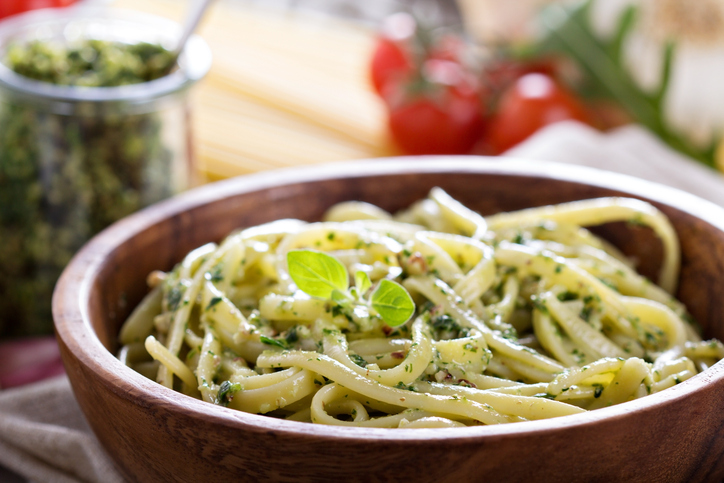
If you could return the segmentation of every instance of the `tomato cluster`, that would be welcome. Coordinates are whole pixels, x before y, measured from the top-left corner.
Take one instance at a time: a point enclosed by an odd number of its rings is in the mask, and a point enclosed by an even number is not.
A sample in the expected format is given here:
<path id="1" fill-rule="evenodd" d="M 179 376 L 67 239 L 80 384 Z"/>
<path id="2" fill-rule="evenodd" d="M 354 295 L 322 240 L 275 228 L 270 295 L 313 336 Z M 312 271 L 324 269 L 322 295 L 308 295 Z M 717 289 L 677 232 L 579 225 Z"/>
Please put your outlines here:
<path id="1" fill-rule="evenodd" d="M 390 135 L 401 150 L 409 154 L 463 154 L 470 153 L 499 154 L 519 143 L 543 126 L 563 120 L 575 120 L 590 123 L 589 115 L 583 104 L 556 79 L 554 65 L 549 62 L 518 63 L 511 61 L 488 63 L 478 73 L 464 61 L 465 45 L 458 37 L 447 35 L 436 38 L 421 33 L 412 17 L 402 12 L 387 18 L 377 40 L 370 65 L 371 84 L 387 105 Z"/>
<path id="2" fill-rule="evenodd" d="M 64 7 L 76 2 L 76 0 L 0 0 L 0 18 L 2 18 L 21 13 L 30 10 L 45 8 Z"/>

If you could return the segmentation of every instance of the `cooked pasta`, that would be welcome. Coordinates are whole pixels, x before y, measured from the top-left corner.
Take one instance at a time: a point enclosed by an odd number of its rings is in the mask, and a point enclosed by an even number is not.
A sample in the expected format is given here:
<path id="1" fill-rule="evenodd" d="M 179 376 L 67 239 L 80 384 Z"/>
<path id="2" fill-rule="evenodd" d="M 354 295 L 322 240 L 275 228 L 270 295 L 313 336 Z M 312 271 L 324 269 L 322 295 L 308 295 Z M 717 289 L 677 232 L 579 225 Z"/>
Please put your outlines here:
<path id="1" fill-rule="evenodd" d="M 447 427 L 516 422 L 571 415 L 639 398 L 681 383 L 724 357 L 724 346 L 718 340 L 702 341 L 690 323 L 685 307 L 672 297 L 678 277 L 679 249 L 675 232 L 666 217 L 649 203 L 626 198 L 602 198 L 482 217 L 435 187 L 427 197 L 395 216 L 367 203 L 345 202 L 331 208 L 320 223 L 282 220 L 234 232 L 219 244 L 208 244 L 193 251 L 169 273 L 155 272 L 148 279 L 151 291 L 125 322 L 120 334 L 123 362 L 165 386 L 216 405 L 286 419 L 336 425 L 396 428 Z M 664 254 L 657 286 L 636 272 L 624 254 L 582 226 L 628 220 L 650 227 L 662 242 Z"/>

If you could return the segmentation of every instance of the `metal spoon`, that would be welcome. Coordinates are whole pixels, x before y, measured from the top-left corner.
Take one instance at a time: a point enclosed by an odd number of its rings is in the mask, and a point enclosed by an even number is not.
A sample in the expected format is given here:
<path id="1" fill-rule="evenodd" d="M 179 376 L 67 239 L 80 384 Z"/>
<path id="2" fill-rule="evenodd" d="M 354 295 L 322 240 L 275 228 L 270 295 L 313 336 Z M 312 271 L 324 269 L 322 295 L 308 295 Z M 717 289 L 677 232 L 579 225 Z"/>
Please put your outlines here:
<path id="1" fill-rule="evenodd" d="M 194 32 L 207 9 L 214 0 L 192 0 L 192 4 L 186 16 L 181 37 L 179 39 L 177 46 L 172 52 L 174 61 L 170 64 L 168 69 L 169 71 L 176 66 L 179 57 L 183 51 L 189 38 Z"/>

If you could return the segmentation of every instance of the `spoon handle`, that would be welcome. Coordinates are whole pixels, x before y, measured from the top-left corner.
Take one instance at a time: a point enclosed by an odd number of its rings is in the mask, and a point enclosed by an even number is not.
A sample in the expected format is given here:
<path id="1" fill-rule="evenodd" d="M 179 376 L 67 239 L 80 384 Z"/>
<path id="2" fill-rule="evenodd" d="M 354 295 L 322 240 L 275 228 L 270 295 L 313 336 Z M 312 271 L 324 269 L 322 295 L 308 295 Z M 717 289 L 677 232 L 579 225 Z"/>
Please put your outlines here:
<path id="1" fill-rule="evenodd" d="M 179 56 L 183 50 L 189 38 L 195 30 L 209 5 L 214 1 L 212 0 L 191 0 L 191 6 L 187 14 L 183 28 L 182 34 L 176 47 L 173 53 L 175 57 Z"/>

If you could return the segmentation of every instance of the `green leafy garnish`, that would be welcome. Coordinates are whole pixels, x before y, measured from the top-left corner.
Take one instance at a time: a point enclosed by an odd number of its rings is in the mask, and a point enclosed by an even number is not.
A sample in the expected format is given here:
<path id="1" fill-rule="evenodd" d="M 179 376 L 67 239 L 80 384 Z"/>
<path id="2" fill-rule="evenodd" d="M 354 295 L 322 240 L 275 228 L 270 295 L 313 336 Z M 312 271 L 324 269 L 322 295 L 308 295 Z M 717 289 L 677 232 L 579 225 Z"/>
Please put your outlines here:
<path id="1" fill-rule="evenodd" d="M 360 296 L 364 295 L 368 291 L 371 286 L 371 282 L 368 276 L 365 272 L 361 271 L 357 271 L 355 274 L 355 286 Z"/>
<path id="2" fill-rule="evenodd" d="M 261 335 L 260 337 L 260 341 L 265 344 L 273 346 L 278 347 L 285 350 L 289 348 L 289 344 L 286 340 L 282 340 L 276 339 Z"/>
<path id="3" fill-rule="evenodd" d="M 184 291 L 184 287 L 179 284 L 179 285 L 172 287 L 169 291 L 166 296 L 168 309 L 171 311 L 175 311 L 178 307 L 183 297 Z"/>
<path id="4" fill-rule="evenodd" d="M 211 270 L 205 274 L 205 278 L 210 281 L 215 283 L 223 280 L 223 276 L 222 269 L 220 265 L 217 265 Z"/>
<path id="5" fill-rule="evenodd" d="M 343 304 L 347 302 L 349 302 L 350 298 L 347 294 L 339 290 L 335 289 L 336 290 L 333 290 L 330 297 L 329 298 L 334 301 L 338 303 Z"/>
<path id="6" fill-rule="evenodd" d="M 222 301 L 222 298 L 220 297 L 213 297 L 209 302 L 205 310 L 207 310 L 207 311 L 213 307 L 217 304 Z"/>
<path id="7" fill-rule="evenodd" d="M 367 361 L 362 357 L 357 354 L 350 354 L 349 356 L 352 361 L 358 366 L 363 367 L 363 368 L 367 366 Z"/>
<path id="8" fill-rule="evenodd" d="M 331 310 L 344 314 L 356 304 L 371 306 L 379 315 L 385 323 L 392 327 L 400 326 L 409 320 L 415 310 L 414 302 L 405 288 L 394 281 L 382 279 L 367 302 L 361 297 L 371 288 L 371 282 L 366 273 L 359 271 L 355 274 L 355 287 L 349 292 L 348 273 L 346 267 L 334 257 L 320 252 L 308 250 L 292 250 L 287 255 L 290 276 L 300 290 L 314 297 L 331 300 L 338 304 Z"/>
<path id="9" fill-rule="evenodd" d="M 285 339 L 288 344 L 291 344 L 298 341 L 299 337 L 297 331 L 297 326 L 292 326 L 287 332 Z"/>
<path id="10" fill-rule="evenodd" d="M 294 250 L 287 253 L 287 259 L 290 276 L 299 289 L 311 296 L 323 299 L 330 299 L 334 290 L 345 292 L 349 285 L 347 268 L 335 258 L 324 253 L 307 250 Z"/>
<path id="11" fill-rule="evenodd" d="M 432 319 L 432 327 L 435 329 L 446 332 L 458 332 L 461 330 L 461 326 L 451 317 L 447 314 L 443 314 L 438 316 L 437 316 Z"/>
<path id="12" fill-rule="evenodd" d="M 217 394 L 217 398 L 216 403 L 225 407 L 226 407 L 233 398 L 236 393 L 241 390 L 241 384 L 237 383 L 230 383 L 230 381 L 224 381 L 221 385 Z"/>
<path id="13" fill-rule="evenodd" d="M 564 302 L 566 301 L 577 300 L 579 296 L 579 294 L 575 292 L 570 291 L 566 291 L 562 292 L 557 295 L 558 300 Z"/>
<path id="14" fill-rule="evenodd" d="M 401 381 L 399 381 L 394 387 L 398 389 L 407 390 L 413 392 L 417 392 L 416 388 L 412 385 L 413 384 L 408 385 Z"/>
<path id="15" fill-rule="evenodd" d="M 373 293 L 370 300 L 372 306 L 389 326 L 394 327 L 399 326 L 407 322 L 414 313 L 415 306 L 413 301 L 407 290 L 397 283 L 391 280 L 383 279 Z"/>

